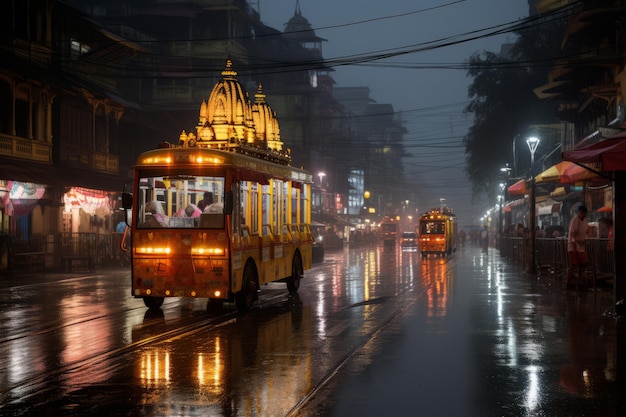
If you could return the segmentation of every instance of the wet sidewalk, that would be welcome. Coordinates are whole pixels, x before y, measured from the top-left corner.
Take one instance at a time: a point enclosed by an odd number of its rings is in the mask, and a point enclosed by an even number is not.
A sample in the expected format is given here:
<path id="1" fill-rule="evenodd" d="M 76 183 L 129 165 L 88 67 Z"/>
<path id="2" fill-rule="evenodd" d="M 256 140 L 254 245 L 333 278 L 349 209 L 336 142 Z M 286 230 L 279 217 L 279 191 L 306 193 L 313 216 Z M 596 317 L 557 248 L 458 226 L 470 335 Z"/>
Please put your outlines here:
<path id="1" fill-rule="evenodd" d="M 304 409 L 300 416 L 440 416 L 444 417 L 539 416 L 553 417 L 572 416 L 594 416 L 613 417 L 626 416 L 624 375 L 618 372 L 618 361 L 623 370 L 625 340 L 624 319 L 617 319 L 612 315 L 613 295 L 610 289 L 576 291 L 563 289 L 562 281 L 549 277 L 530 276 L 501 257 L 497 250 L 490 248 L 487 254 L 474 247 L 467 247 L 448 259 L 453 275 L 447 278 L 447 289 L 438 297 L 427 292 L 419 293 L 416 303 L 402 320 L 386 329 L 356 357 L 352 358 Z"/>

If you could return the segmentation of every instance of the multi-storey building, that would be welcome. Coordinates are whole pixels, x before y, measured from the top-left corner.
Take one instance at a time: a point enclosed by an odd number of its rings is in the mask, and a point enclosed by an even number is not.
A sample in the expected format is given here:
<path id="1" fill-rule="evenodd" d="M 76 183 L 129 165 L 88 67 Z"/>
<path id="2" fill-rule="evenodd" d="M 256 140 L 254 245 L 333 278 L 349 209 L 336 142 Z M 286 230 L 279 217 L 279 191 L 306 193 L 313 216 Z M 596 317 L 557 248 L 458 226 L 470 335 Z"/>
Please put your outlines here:
<path id="1" fill-rule="evenodd" d="M 120 167 L 119 156 L 122 146 L 118 132 L 118 123 L 127 105 L 115 92 L 115 85 L 111 84 L 110 68 L 141 50 L 141 46 L 124 41 L 91 22 L 63 3 L 52 0 L 21 1 L 9 0 L 0 5 L 1 35 L 0 52 L 0 232 L 2 237 L 0 247 L 0 269 L 7 269 L 9 249 L 42 252 L 51 260 L 56 258 L 58 232 L 99 231 L 113 221 L 116 199 L 112 191 L 121 191 L 127 179 Z"/>
<path id="2" fill-rule="evenodd" d="M 541 97 L 555 101 L 558 106 L 558 116 L 565 127 L 562 144 L 562 150 L 567 151 L 595 143 L 619 133 L 626 127 L 624 104 L 624 96 L 626 92 L 626 58 L 624 54 L 625 35 L 623 29 L 626 19 L 626 6 L 623 1 L 609 1 L 596 2 L 566 2 L 540 1 L 537 6 L 540 11 L 547 11 L 557 7 L 569 8 L 570 17 L 562 44 L 562 58 L 553 67 L 550 73 L 548 83 L 537 90 Z M 608 187 L 587 187 L 584 191 L 583 202 L 593 209 L 611 204 L 613 189 L 609 182 Z"/>
<path id="3" fill-rule="evenodd" d="M 324 172 L 327 212 L 347 214 L 351 172 L 363 170 L 366 189 L 373 172 L 384 172 L 393 166 L 397 171 L 399 154 L 390 159 L 370 156 L 371 140 L 388 142 L 389 130 L 381 140 L 379 127 L 375 135 L 354 118 L 333 95 L 332 69 L 324 65 L 322 50 L 323 39 L 317 36 L 298 5 L 283 33 L 263 24 L 257 11 L 245 0 L 179 2 L 86 0 L 63 2 L 55 0 L 8 1 L 1 8 L 0 121 L 0 233 L 21 244 L 14 251 L 48 252 L 51 260 L 61 244 L 58 233 L 110 234 L 119 220 L 118 194 L 129 180 L 128 173 L 138 154 L 164 141 L 177 142 L 181 133 L 180 126 L 194 126 L 198 120 L 197 103 L 208 98 L 228 57 L 237 68 L 239 81 L 251 93 L 261 84 L 269 104 L 277 112 L 281 139 L 291 151 L 293 165 L 305 167 L 313 173 Z M 0 269 L 7 267 L 7 245 L 0 244 Z M 400 140 L 396 129 L 392 143 Z"/>

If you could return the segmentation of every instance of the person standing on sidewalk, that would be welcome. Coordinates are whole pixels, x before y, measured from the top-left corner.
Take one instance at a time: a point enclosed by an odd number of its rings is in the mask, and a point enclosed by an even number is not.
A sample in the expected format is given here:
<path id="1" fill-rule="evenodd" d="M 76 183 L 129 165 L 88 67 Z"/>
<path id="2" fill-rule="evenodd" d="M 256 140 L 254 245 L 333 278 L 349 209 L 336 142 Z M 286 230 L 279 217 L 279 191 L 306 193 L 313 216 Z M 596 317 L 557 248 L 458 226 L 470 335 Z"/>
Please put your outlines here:
<path id="1" fill-rule="evenodd" d="M 583 274 L 588 262 L 588 256 L 586 249 L 585 242 L 589 227 L 586 220 L 587 209 L 584 205 L 578 206 L 577 215 L 569 222 L 568 237 L 568 260 L 569 264 L 566 287 L 569 288 L 584 284 L 583 279 Z"/>

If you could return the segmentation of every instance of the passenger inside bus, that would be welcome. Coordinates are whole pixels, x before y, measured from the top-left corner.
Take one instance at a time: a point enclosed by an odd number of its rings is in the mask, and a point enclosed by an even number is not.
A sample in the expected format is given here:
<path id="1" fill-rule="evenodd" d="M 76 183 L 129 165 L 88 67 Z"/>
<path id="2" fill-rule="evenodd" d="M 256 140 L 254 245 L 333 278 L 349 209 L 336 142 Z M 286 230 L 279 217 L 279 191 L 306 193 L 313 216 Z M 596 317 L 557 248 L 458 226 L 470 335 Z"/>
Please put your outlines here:
<path id="1" fill-rule="evenodd" d="M 204 208 L 203 213 L 223 213 L 223 204 L 217 202 L 209 205 Z"/>
<path id="2" fill-rule="evenodd" d="M 194 218 L 199 217 L 202 213 L 202 211 L 194 204 L 188 204 L 183 211 L 182 207 L 175 215 L 175 217 L 189 217 Z"/>
<path id="3" fill-rule="evenodd" d="M 146 217 L 144 222 L 142 226 L 147 227 L 162 227 L 168 225 L 169 219 L 167 215 L 165 215 L 163 208 L 160 202 L 156 201 L 151 201 L 146 203 L 145 209 Z"/>
<path id="4" fill-rule="evenodd" d="M 210 192 L 206 191 L 203 195 L 203 199 L 199 201 L 197 207 L 198 205 L 199 210 L 204 211 L 205 208 L 212 204 L 213 204 L 213 194 Z"/>

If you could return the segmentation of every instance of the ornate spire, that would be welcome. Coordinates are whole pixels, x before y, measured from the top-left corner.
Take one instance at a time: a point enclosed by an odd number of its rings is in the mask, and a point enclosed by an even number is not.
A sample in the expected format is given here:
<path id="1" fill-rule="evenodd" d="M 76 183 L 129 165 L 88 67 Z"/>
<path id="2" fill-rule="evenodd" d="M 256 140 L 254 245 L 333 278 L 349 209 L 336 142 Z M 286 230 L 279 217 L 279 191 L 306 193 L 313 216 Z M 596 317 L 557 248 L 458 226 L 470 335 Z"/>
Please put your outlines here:
<path id="1" fill-rule="evenodd" d="M 229 55 L 227 59 L 225 68 L 221 73 L 222 76 L 224 80 L 236 80 L 237 75 L 236 71 L 232 69 L 232 62 Z"/>
<path id="2" fill-rule="evenodd" d="M 283 144 L 280 140 L 279 128 L 275 113 L 268 104 L 261 84 L 259 84 L 252 104 L 247 93 L 237 79 L 237 73 L 233 68 L 233 64 L 229 56 L 225 68 L 221 73 L 223 79 L 215 84 L 208 99 L 201 102 L 198 123 L 195 134 L 182 131 L 178 141 L 181 146 L 195 146 L 225 150 L 243 153 L 279 163 L 288 165 L 290 161 L 289 154 L 283 151 Z"/>

